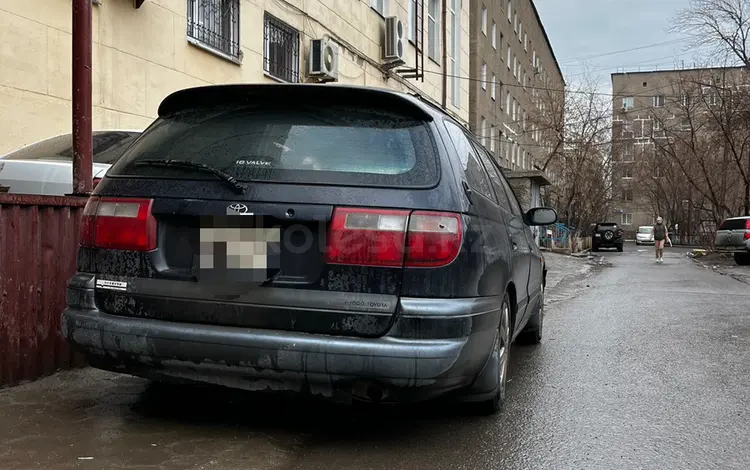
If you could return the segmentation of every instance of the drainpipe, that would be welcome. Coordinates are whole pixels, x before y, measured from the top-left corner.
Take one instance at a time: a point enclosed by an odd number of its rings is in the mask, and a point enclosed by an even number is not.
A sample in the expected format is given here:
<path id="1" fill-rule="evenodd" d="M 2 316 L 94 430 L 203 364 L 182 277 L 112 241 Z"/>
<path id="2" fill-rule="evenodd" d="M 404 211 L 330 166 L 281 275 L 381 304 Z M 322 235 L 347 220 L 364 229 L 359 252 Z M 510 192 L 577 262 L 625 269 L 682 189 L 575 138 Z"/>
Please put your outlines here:
<path id="1" fill-rule="evenodd" d="M 441 21 L 442 25 L 442 32 L 441 34 L 443 39 L 442 44 L 442 61 L 443 65 L 442 70 L 442 107 L 447 109 L 447 85 L 448 81 L 447 70 L 448 65 L 447 54 L 447 2 L 452 0 L 442 0 L 442 17 Z"/>
<path id="2" fill-rule="evenodd" d="M 91 193 L 93 184 L 92 88 L 92 0 L 73 0 L 72 8 L 72 89 L 73 183 L 73 196 L 87 196 Z"/>

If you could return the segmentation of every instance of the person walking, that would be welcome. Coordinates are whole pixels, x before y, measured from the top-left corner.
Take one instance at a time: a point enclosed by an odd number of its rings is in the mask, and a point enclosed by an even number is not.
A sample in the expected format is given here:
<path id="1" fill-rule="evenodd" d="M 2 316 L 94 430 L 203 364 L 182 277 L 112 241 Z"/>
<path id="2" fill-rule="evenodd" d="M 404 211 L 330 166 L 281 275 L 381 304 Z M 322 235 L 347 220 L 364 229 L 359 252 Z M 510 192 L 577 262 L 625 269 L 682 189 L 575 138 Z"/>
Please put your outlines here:
<path id="1" fill-rule="evenodd" d="M 656 220 L 656 224 L 654 228 L 655 253 L 656 257 L 656 261 L 659 263 L 663 263 L 663 256 L 665 241 L 669 243 L 670 247 L 673 246 L 670 237 L 669 239 L 667 228 L 663 221 L 662 217 L 658 216 Z"/>

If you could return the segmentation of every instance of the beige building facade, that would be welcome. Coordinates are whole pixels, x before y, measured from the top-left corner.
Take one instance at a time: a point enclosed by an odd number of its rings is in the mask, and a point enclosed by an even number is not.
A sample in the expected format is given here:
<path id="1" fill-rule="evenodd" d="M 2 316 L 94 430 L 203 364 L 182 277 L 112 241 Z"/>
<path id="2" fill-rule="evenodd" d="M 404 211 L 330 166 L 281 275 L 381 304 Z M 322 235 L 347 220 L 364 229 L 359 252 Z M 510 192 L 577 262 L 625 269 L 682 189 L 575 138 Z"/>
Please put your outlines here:
<path id="1" fill-rule="evenodd" d="M 683 177 L 676 169 L 672 175 L 662 175 L 643 164 L 642 158 L 652 152 L 660 139 L 665 139 L 678 129 L 687 130 L 692 127 L 698 131 L 703 127 L 700 116 L 706 113 L 712 102 L 720 102 L 716 91 L 724 86 L 730 87 L 742 82 L 743 68 L 701 68 L 613 73 L 611 79 L 613 93 L 612 140 L 613 184 L 613 204 L 611 221 L 620 224 L 627 233 L 633 234 L 639 226 L 653 225 L 657 216 L 662 216 L 670 225 L 678 221 L 669 220 L 668 214 L 658 214 L 654 199 L 659 197 L 661 206 L 681 208 L 683 204 L 692 204 L 690 186 L 684 182 L 677 188 L 666 188 L 663 195 L 655 195 L 653 178 L 663 178 L 657 187 L 670 186 L 669 181 L 663 179 L 671 176 L 677 183 Z M 676 198 L 680 188 L 687 188 L 684 194 Z M 687 116 L 688 112 L 693 116 L 691 123 Z"/>
<path id="2" fill-rule="evenodd" d="M 188 87 L 223 83 L 316 82 L 321 76 L 334 77 L 337 83 L 389 88 L 423 95 L 468 125 L 469 114 L 469 52 L 469 0 L 380 0 L 144 0 L 93 0 L 93 128 L 142 130 L 154 120 L 160 101 L 173 91 Z M 71 19 L 72 9 L 70 0 L 28 0 L 16 2 L 4 1 L 0 6 L 0 124 L 0 154 L 71 130 L 72 50 Z M 317 39 L 329 40 L 337 52 L 331 74 L 310 74 L 311 47 Z M 390 49 L 390 59 L 385 57 L 386 23 L 396 27 L 395 46 Z"/>
<path id="3" fill-rule="evenodd" d="M 505 168 L 512 170 L 533 170 L 535 163 L 541 166 L 551 151 L 551 142 L 545 142 L 544 136 L 534 123 L 533 115 L 544 112 L 544 105 L 541 98 L 545 90 L 553 90 L 561 95 L 566 84 L 537 9 L 532 0 L 476 0 L 473 4 L 471 20 L 471 73 L 476 79 L 472 81 L 470 92 L 470 121 L 472 130 Z"/>

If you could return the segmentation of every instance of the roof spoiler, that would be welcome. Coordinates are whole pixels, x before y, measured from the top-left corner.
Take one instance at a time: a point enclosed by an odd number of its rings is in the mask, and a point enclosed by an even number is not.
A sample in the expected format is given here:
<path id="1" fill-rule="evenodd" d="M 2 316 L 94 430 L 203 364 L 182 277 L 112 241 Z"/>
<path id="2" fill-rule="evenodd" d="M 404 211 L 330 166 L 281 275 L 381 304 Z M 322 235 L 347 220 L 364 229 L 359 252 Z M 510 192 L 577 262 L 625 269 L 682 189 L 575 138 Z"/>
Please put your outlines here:
<path id="1" fill-rule="evenodd" d="M 158 110 L 159 117 L 166 117 L 174 114 L 199 108 L 210 108 L 229 105 L 262 105 L 275 106 L 286 103 L 303 103 L 312 105 L 327 106 L 334 104 L 342 104 L 366 107 L 385 108 L 403 115 L 425 121 L 432 121 L 433 117 L 420 102 L 405 94 L 389 90 L 370 87 L 347 86 L 324 84 L 248 84 L 246 85 L 214 85 L 189 88 L 177 91 L 167 96 L 161 103 Z"/>

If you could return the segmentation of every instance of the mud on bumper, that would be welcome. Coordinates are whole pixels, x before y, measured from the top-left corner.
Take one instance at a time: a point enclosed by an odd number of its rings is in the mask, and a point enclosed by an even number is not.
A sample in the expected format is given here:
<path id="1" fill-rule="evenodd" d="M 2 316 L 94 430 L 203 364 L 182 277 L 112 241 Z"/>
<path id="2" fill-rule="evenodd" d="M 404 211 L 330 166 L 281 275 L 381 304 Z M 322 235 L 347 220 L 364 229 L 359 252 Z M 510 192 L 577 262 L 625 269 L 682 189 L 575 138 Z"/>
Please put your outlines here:
<path id="1" fill-rule="evenodd" d="M 463 331 L 468 334 L 455 338 L 423 339 L 405 338 L 401 335 L 366 338 L 342 337 L 283 331 L 204 325 L 110 315 L 97 310 L 68 309 L 63 312 L 62 333 L 73 347 L 84 352 L 94 367 L 157 380 L 208 383 L 255 391 L 308 393 L 347 402 L 354 398 L 372 398 L 373 389 L 381 401 L 415 401 L 433 398 L 455 390 L 470 386 L 487 361 L 497 327 L 497 310 L 485 308 L 495 302 L 474 300 L 466 303 L 468 313 L 443 319 L 453 331 Z M 417 317 L 406 315 L 395 322 L 392 332 L 420 324 Z M 434 308 L 425 320 L 436 321 Z M 425 303 L 424 299 L 418 299 L 413 306 Z M 459 322 L 464 328 L 455 328 Z"/>

